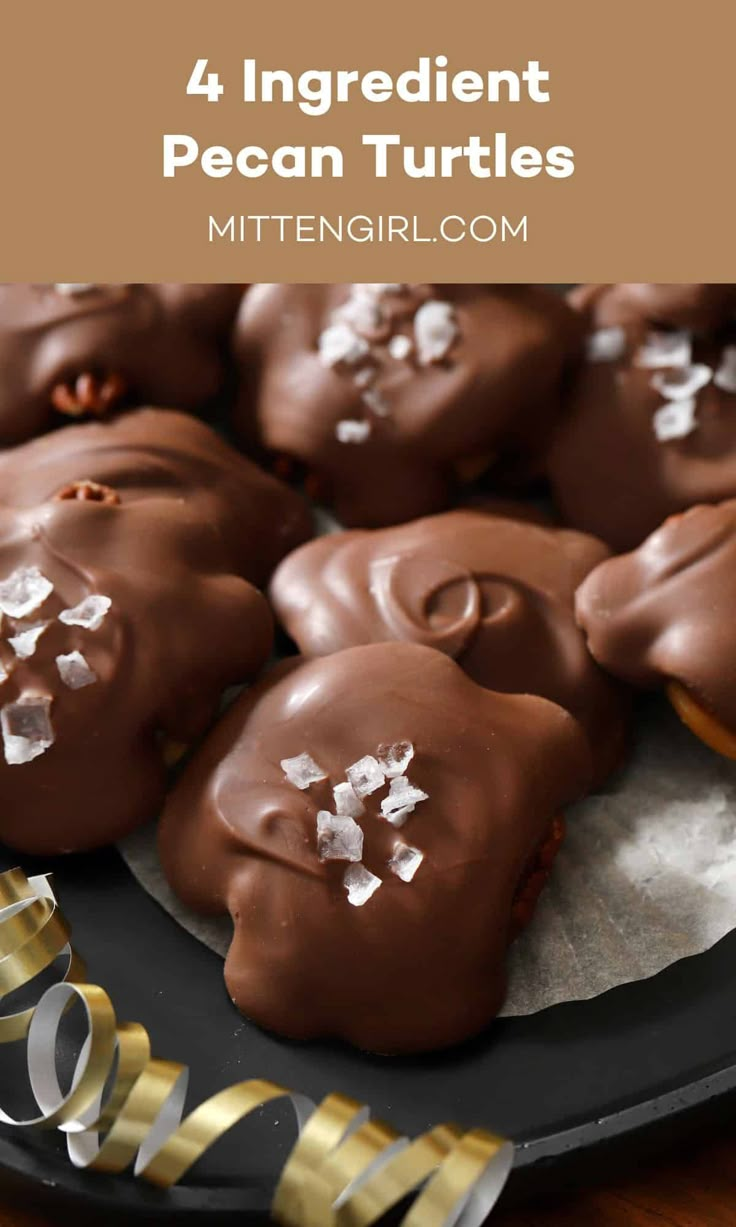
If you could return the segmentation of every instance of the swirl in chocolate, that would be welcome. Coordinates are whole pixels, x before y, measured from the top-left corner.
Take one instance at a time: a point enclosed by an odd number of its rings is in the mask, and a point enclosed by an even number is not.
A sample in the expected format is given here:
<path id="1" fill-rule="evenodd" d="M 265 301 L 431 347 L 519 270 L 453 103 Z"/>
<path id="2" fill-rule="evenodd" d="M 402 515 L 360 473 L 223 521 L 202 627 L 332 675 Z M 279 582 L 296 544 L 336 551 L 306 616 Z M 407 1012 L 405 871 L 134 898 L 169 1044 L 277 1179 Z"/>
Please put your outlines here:
<path id="1" fill-rule="evenodd" d="M 276 571 L 269 591 L 277 616 L 304 655 L 322 655 L 362 643 L 403 640 L 432 646 L 455 658 L 472 679 L 489 689 L 541 695 L 563 706 L 578 719 L 588 735 L 599 780 L 616 764 L 623 750 L 626 706 L 621 691 L 596 666 L 574 621 L 574 591 L 586 575 L 609 555 L 606 546 L 587 535 L 474 510 L 457 510 L 389 529 L 339 533 L 317 539 L 288 556 Z"/>
<path id="2" fill-rule="evenodd" d="M 282 552 L 307 536 L 309 517 L 297 496 L 243 460 L 197 419 L 167 411 L 140 410 L 106 423 L 70 427 L 0 455 L 0 839 L 23 851 L 46 854 L 84 849 L 111 842 L 158 813 L 166 787 L 166 764 L 173 745 L 184 747 L 201 736 L 216 711 L 224 688 L 253 677 L 271 651 L 272 627 L 266 600 L 249 580 L 261 581 Z"/>
<path id="3" fill-rule="evenodd" d="M 285 661 L 235 703 L 194 758 L 169 799 L 160 830 L 160 854 L 169 882 L 185 903 L 203 912 L 232 914 L 235 932 L 225 966 L 226 985 L 239 1008 L 256 1022 L 283 1035 L 302 1039 L 331 1036 L 377 1052 L 423 1051 L 451 1044 L 479 1031 L 499 1009 L 504 993 L 504 956 L 510 938 L 514 900 L 529 859 L 545 839 L 554 815 L 586 787 L 589 755 L 578 726 L 561 708 L 537 697 L 500 695 L 477 686 L 447 655 L 416 644 L 391 643 L 353 648 L 320 659 Z"/>
<path id="4" fill-rule="evenodd" d="M 151 403 L 190 410 L 205 408 L 223 388 L 226 370 L 225 350 L 228 334 L 242 294 L 242 286 L 170 284 L 101 285 L 74 283 L 61 285 L 0 284 L 0 446 L 25 441 L 69 417 L 103 416 L 123 404 Z"/>
<path id="5" fill-rule="evenodd" d="M 290 459 L 306 469 L 314 486 L 346 525 L 375 526 L 400 522 L 445 507 L 455 486 L 505 462 L 532 466 L 557 414 L 563 378 L 580 342 L 580 321 L 559 297 L 534 286 L 341 285 L 261 285 L 252 287 L 243 302 L 234 336 L 241 383 L 233 424 L 247 447 Z"/>
<path id="6" fill-rule="evenodd" d="M 676 681 L 706 713 L 736 735 L 736 644 L 733 633 L 733 611 L 736 606 L 736 500 L 716 506 L 698 506 L 668 520 L 635 551 L 603 563 L 585 580 L 577 595 L 577 615 L 593 654 L 604 668 L 634 684 L 648 688 Z"/>

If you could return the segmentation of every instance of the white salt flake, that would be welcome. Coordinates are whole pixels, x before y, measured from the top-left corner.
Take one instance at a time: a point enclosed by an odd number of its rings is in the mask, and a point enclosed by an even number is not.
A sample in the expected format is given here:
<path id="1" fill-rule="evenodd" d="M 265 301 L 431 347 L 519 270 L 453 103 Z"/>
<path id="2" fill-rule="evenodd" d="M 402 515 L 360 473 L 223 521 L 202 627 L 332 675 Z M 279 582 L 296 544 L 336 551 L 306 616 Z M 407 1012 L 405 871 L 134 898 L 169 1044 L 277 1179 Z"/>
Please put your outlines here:
<path id="1" fill-rule="evenodd" d="M 53 584 L 34 566 L 17 568 L 7 579 L 0 582 L 0 610 L 11 618 L 24 618 L 38 609 L 53 591 Z"/>
<path id="2" fill-rule="evenodd" d="M 96 682 L 99 678 L 80 651 L 75 650 L 67 654 L 57 655 L 56 660 L 57 668 L 62 682 L 71 689 L 75 690 L 80 689 Z"/>
<path id="3" fill-rule="evenodd" d="M 381 802 L 381 813 L 392 825 L 401 826 L 406 820 L 407 816 L 414 811 L 416 804 L 428 798 L 428 794 L 413 786 L 406 776 L 399 776 L 391 780 L 389 794 Z"/>
<path id="4" fill-rule="evenodd" d="M 29 762 L 41 755 L 53 745 L 54 735 L 50 720 L 51 698 L 44 696 L 25 695 L 15 702 L 5 705 L 0 711 L 0 728 L 2 732 L 5 759 L 8 765 L 21 765 Z"/>
<path id="5" fill-rule="evenodd" d="M 383 786 L 385 782 L 385 774 L 375 757 L 369 755 L 363 757 L 347 768 L 346 773 L 347 778 L 355 794 L 360 798 L 371 794 Z"/>
<path id="6" fill-rule="evenodd" d="M 414 756 L 414 745 L 408 741 L 401 741 L 391 744 L 380 745 L 377 752 L 377 757 L 386 777 L 391 778 L 404 775 L 409 764 Z"/>
<path id="7" fill-rule="evenodd" d="M 714 375 L 714 384 L 722 390 L 732 394 L 736 393 L 736 346 L 726 346 L 723 351 L 720 364 Z"/>
<path id="8" fill-rule="evenodd" d="M 59 621 L 67 625 L 79 626 L 92 631 L 99 629 L 112 603 L 111 599 L 107 596 L 98 594 L 91 594 L 86 597 L 76 606 L 62 611 L 59 615 Z"/>
<path id="9" fill-rule="evenodd" d="M 705 364 L 693 364 L 695 365 L 678 368 L 669 372 L 659 371 L 652 376 L 651 384 L 664 398 L 672 400 L 687 399 L 695 395 L 708 384 L 713 376 L 713 370 Z"/>
<path id="10" fill-rule="evenodd" d="M 392 336 L 388 343 L 388 350 L 391 357 L 398 361 L 402 361 L 408 358 L 412 352 L 413 348 L 412 342 L 410 338 L 404 334 L 397 334 Z"/>
<path id="11" fill-rule="evenodd" d="M 636 364 L 640 367 L 648 369 L 656 369 L 670 367 L 687 367 L 691 365 L 692 353 L 692 343 L 690 333 L 683 331 L 678 332 L 650 332 L 636 354 Z"/>
<path id="12" fill-rule="evenodd" d="M 355 290 L 359 293 L 363 293 L 378 296 L 390 295 L 402 292 L 406 283 L 356 283 Z"/>
<path id="13" fill-rule="evenodd" d="M 293 784 L 300 790 L 306 790 L 313 783 L 327 779 L 327 774 L 308 753 L 303 753 L 292 758 L 288 758 L 280 761 L 280 765 L 289 782 Z"/>
<path id="14" fill-rule="evenodd" d="M 403 881 L 408 882 L 412 880 L 424 858 L 424 854 L 418 849 L 398 841 L 394 845 L 392 856 L 388 862 L 389 869 Z"/>
<path id="15" fill-rule="evenodd" d="M 371 873 L 361 864 L 354 864 L 347 868 L 343 877 L 343 884 L 348 893 L 348 902 L 354 906 L 363 906 L 372 896 L 382 883 L 382 879 Z"/>
<path id="16" fill-rule="evenodd" d="M 376 372 L 371 366 L 364 366 L 354 373 L 353 380 L 356 386 L 360 389 L 364 389 L 370 386 L 375 378 Z"/>
<path id="17" fill-rule="evenodd" d="M 694 431 L 697 425 L 696 416 L 697 400 L 693 397 L 689 399 L 675 400 L 671 401 L 656 412 L 653 417 L 653 427 L 655 435 L 660 442 L 664 442 L 674 439 L 685 437 Z"/>
<path id="18" fill-rule="evenodd" d="M 369 436 L 371 432 L 371 423 L 367 421 L 344 419 L 337 422 L 335 429 L 335 434 L 339 442 L 345 444 L 359 444 L 364 442 Z M 366 392 L 363 397 L 367 396 Z"/>
<path id="19" fill-rule="evenodd" d="M 626 352 L 627 339 L 625 330 L 620 325 L 599 329 L 588 335 L 586 342 L 586 356 L 588 361 L 592 363 L 611 362 L 618 361 Z"/>
<path id="20" fill-rule="evenodd" d="M 376 387 L 369 388 L 362 392 L 361 398 L 366 407 L 378 416 L 383 417 L 387 416 L 390 412 L 390 406 L 382 394 Z"/>
<path id="21" fill-rule="evenodd" d="M 28 659 L 34 655 L 36 650 L 39 638 L 50 624 L 47 620 L 36 624 L 24 626 L 19 624 L 16 628 L 16 634 L 8 638 L 8 642 L 19 659 Z"/>
<path id="22" fill-rule="evenodd" d="M 343 815 L 334 815 L 326 811 L 320 811 L 317 816 L 317 846 L 320 861 L 333 860 L 343 860 L 360 863 L 363 851 L 363 831 L 351 816 Z"/>
<path id="23" fill-rule="evenodd" d="M 355 817 L 361 816 L 365 812 L 365 808 L 349 782 L 343 782 L 336 785 L 333 789 L 333 795 L 337 814 Z"/>
<path id="24" fill-rule="evenodd" d="M 414 316 L 414 330 L 419 364 L 429 365 L 440 361 L 445 358 L 458 335 L 458 329 L 452 305 L 443 301 L 429 300 L 421 305 Z"/>
<path id="25" fill-rule="evenodd" d="M 383 317 L 379 303 L 372 297 L 362 294 L 353 294 L 344 304 L 335 311 L 333 318 L 337 321 L 343 321 L 360 334 L 373 332 L 380 326 Z"/>
<path id="26" fill-rule="evenodd" d="M 54 289 L 59 293 L 66 296 L 75 296 L 84 294 L 96 288 L 96 283 L 54 283 Z"/>
<path id="27" fill-rule="evenodd" d="M 318 343 L 319 359 L 325 366 L 332 367 L 342 364 L 353 365 L 360 361 L 369 351 L 369 347 L 366 341 L 346 322 L 337 322 L 329 326 L 321 333 Z"/>

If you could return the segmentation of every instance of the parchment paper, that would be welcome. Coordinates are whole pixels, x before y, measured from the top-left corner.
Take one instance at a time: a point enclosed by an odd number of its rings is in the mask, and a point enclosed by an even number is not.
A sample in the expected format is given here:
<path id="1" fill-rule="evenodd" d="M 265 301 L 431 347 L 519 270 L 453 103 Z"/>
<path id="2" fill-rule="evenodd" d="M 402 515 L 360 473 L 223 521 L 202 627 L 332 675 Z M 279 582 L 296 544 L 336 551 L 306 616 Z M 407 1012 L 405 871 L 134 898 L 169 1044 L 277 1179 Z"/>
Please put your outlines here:
<path id="1" fill-rule="evenodd" d="M 709 751 L 683 727 L 664 699 L 645 701 L 636 721 L 634 757 L 606 791 L 568 810 L 568 835 L 530 929 L 519 938 L 510 954 L 510 982 L 505 1015 L 529 1014 L 559 1002 L 591 998 L 619 984 L 652 976 L 676 960 L 705 951 L 736 926 L 736 766 Z M 230 918 L 204 920 L 183 908 L 166 885 L 156 858 L 154 829 L 139 830 L 120 849 L 140 884 L 193 935 L 224 957 L 230 942 Z"/>

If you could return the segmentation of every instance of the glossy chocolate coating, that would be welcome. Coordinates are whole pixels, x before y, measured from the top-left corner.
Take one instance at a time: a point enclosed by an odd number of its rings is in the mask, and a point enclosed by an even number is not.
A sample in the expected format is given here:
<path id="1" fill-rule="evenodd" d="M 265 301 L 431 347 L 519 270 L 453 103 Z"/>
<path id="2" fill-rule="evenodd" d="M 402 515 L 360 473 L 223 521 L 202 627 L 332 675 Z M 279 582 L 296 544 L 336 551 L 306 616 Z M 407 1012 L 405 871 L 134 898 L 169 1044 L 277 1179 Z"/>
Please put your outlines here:
<path id="1" fill-rule="evenodd" d="M 204 913 L 231 913 L 236 928 L 225 967 L 226 984 L 237 1006 L 260 1025 L 294 1038 L 339 1037 L 367 1050 L 382 1052 L 422 1051 L 449 1045 L 477 1032 L 494 1016 L 504 998 L 504 964 L 514 894 L 528 859 L 546 835 L 552 816 L 587 786 L 588 751 L 577 725 L 564 710 L 537 697 L 500 695 L 477 686 L 445 654 L 412 643 L 361 646 L 315 660 L 283 662 L 234 704 L 195 756 L 169 798 L 160 829 L 160 854 L 169 882 L 186 904 Z M 363 863 L 383 884 L 363 906 L 351 906 L 342 883 L 346 861 L 319 861 L 315 820 L 319 809 L 334 809 L 332 786 L 345 779 L 346 768 L 382 744 L 406 740 L 416 749 L 406 775 L 429 795 L 398 831 L 379 815 L 385 787 L 365 798 Z M 279 760 L 308 752 L 330 778 L 301 792 L 284 777 Z M 405 883 L 386 867 L 398 837 L 425 854 L 413 880 Z"/>
<path id="2" fill-rule="evenodd" d="M 533 693 L 558 703 L 579 718 L 589 738 L 599 780 L 616 763 L 623 749 L 625 704 L 620 691 L 595 664 L 574 621 L 574 594 L 579 583 L 610 553 L 601 542 L 580 533 L 471 510 L 457 510 L 389 529 L 340 533 L 316 539 L 287 557 L 275 572 L 270 593 L 277 616 L 304 655 L 324 655 L 356 644 L 400 640 L 426 644 L 453 656 L 471 678 L 486 688 L 512 693 Z"/>
<path id="3" fill-rule="evenodd" d="M 0 455 L 0 582 L 20 567 L 36 567 L 55 587 L 49 598 L 24 621 L 49 623 L 30 659 L 16 659 L 8 639 L 18 632 L 15 620 L 4 616 L 0 632 L 0 662 L 10 675 L 0 685 L 0 708 L 29 693 L 50 697 L 54 744 L 33 761 L 9 764 L 0 742 L 0 840 L 24 851 L 45 854 L 89 848 L 114 840 L 158 813 L 166 789 L 166 742 L 191 743 L 205 731 L 227 686 L 250 679 L 268 658 L 273 625 L 265 599 L 249 580 L 260 580 L 284 549 L 306 535 L 298 529 L 306 513 L 296 495 L 237 455 L 200 421 L 172 412 L 143 409 L 106 423 L 72 426 Z M 76 605 L 91 593 L 110 597 L 112 605 L 96 631 L 58 621 L 60 612 Z M 79 651 L 98 679 L 80 689 L 70 689 L 61 679 L 55 658 Z M 277 521 L 280 509 L 292 528 L 286 536 Z"/>
<path id="4" fill-rule="evenodd" d="M 736 286 L 729 284 L 614 283 L 610 284 L 586 284 L 575 287 L 568 296 L 568 301 L 577 309 L 589 313 L 596 327 L 646 323 L 653 328 L 658 326 L 708 331 L 723 325 L 736 310 Z"/>
<path id="5" fill-rule="evenodd" d="M 320 338 L 355 290 L 351 284 L 331 285 L 258 285 L 246 294 L 236 325 L 235 346 L 241 381 L 234 426 L 247 447 L 293 458 L 315 476 L 322 495 L 345 525 L 370 527 L 401 522 L 445 507 L 457 484 L 489 469 L 532 467 L 558 412 L 562 381 L 580 342 L 580 322 L 560 297 L 535 286 L 408 286 L 381 297 L 382 322 L 367 337 L 377 373 L 372 389 L 383 401 L 380 414 L 367 407 L 355 375 L 366 367 L 325 366 L 318 353 Z M 443 360 L 420 366 L 415 350 L 406 358 L 393 358 L 386 347 L 392 335 L 412 339 L 416 310 L 430 298 L 451 305 L 458 333 Z M 339 442 L 336 425 L 344 420 L 369 422 L 371 434 L 361 443 Z"/>
<path id="6" fill-rule="evenodd" d="M 625 351 L 616 361 L 585 361 L 572 388 L 569 406 L 559 425 L 547 458 L 547 469 L 556 502 L 566 522 L 603 539 L 617 552 L 634 548 L 668 516 L 701 502 L 718 502 L 736 495 L 736 393 L 717 386 L 713 379 L 697 392 L 694 430 L 682 437 L 660 440 L 654 430 L 655 414 L 666 406 L 667 400 L 653 385 L 653 378 L 662 372 L 637 366 L 637 352 L 652 328 L 643 320 L 625 325 Z M 736 328 L 729 324 L 716 331 L 692 334 L 692 361 L 717 370 L 727 350 L 736 344 Z M 591 333 L 602 323 L 589 317 Z"/>
<path id="7" fill-rule="evenodd" d="M 633 552 L 605 562 L 588 577 L 577 594 L 577 617 L 587 636 L 591 651 L 606 669 L 636 685 L 651 687 L 673 680 L 679 682 L 706 711 L 736 733 L 736 640 L 733 629 L 736 604 L 736 500 L 716 506 L 698 506 L 670 519 Z"/>
<path id="8" fill-rule="evenodd" d="M 142 408 L 106 421 L 75 425 L 0 454 L 0 502 L 25 509 L 48 501 L 70 482 L 89 480 L 117 490 L 126 502 L 165 498 L 197 508 L 204 527 L 209 521 L 214 550 L 225 544 L 237 573 L 262 587 L 279 561 L 313 534 L 312 512 L 301 496 L 239 454 L 208 426 L 186 414 L 154 408 Z"/>
<path id="9" fill-rule="evenodd" d="M 156 404 L 190 410 L 206 406 L 222 389 L 225 377 L 225 345 L 243 290 L 237 285 L 139 284 L 94 286 L 77 293 L 62 293 L 52 285 L 0 283 L 0 447 L 21 442 L 70 419 L 54 407 L 55 400 L 74 416 L 85 416 L 84 406 L 75 401 L 77 383 L 80 378 L 94 381 L 92 413 L 101 415 L 120 404 Z"/>

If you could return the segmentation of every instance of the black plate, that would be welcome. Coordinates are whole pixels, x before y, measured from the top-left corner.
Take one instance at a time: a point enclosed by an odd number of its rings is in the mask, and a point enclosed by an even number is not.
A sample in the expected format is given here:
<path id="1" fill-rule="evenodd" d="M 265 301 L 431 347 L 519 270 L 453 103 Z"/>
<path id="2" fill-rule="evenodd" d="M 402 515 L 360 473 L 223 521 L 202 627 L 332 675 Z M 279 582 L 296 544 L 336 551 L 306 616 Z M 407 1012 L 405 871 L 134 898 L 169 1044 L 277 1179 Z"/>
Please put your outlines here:
<path id="1" fill-rule="evenodd" d="M 528 1018 L 498 1020 L 479 1040 L 433 1058 L 379 1059 L 333 1044 L 296 1045 L 266 1034 L 240 1018 L 224 992 L 221 960 L 187 934 L 139 887 L 115 851 L 52 864 L 20 858 L 27 873 L 54 871 L 57 893 L 93 979 L 110 991 L 120 1019 L 137 1019 L 149 1029 L 155 1053 L 190 1064 L 192 1103 L 241 1078 L 263 1076 L 318 1098 L 335 1089 L 371 1104 L 375 1115 L 412 1134 L 445 1120 L 492 1128 L 515 1140 L 518 1150 L 508 1196 L 514 1198 L 585 1178 L 649 1147 L 659 1148 L 670 1136 L 722 1117 L 736 1103 L 736 932 L 705 954 L 678 963 L 653 979 L 616 989 L 590 1002 L 558 1006 Z M 112 1178 L 76 1172 L 67 1161 L 60 1137 L 0 1131 L 0 1162 L 7 1188 L 14 1184 L 26 1205 L 51 1201 L 59 1211 L 72 1198 L 75 1214 L 109 1222 L 114 1211 L 124 1217 L 230 1215 L 248 1223 L 264 1223 L 274 1178 L 294 1136 L 281 1104 L 256 1123 L 246 1122 L 199 1164 L 183 1186 L 164 1194 L 126 1176 Z M 0 1049 L 0 1085 L 8 1089 L 22 1075 L 17 1046 Z M 18 862 L 12 853 L 0 853 L 0 869 Z"/>

